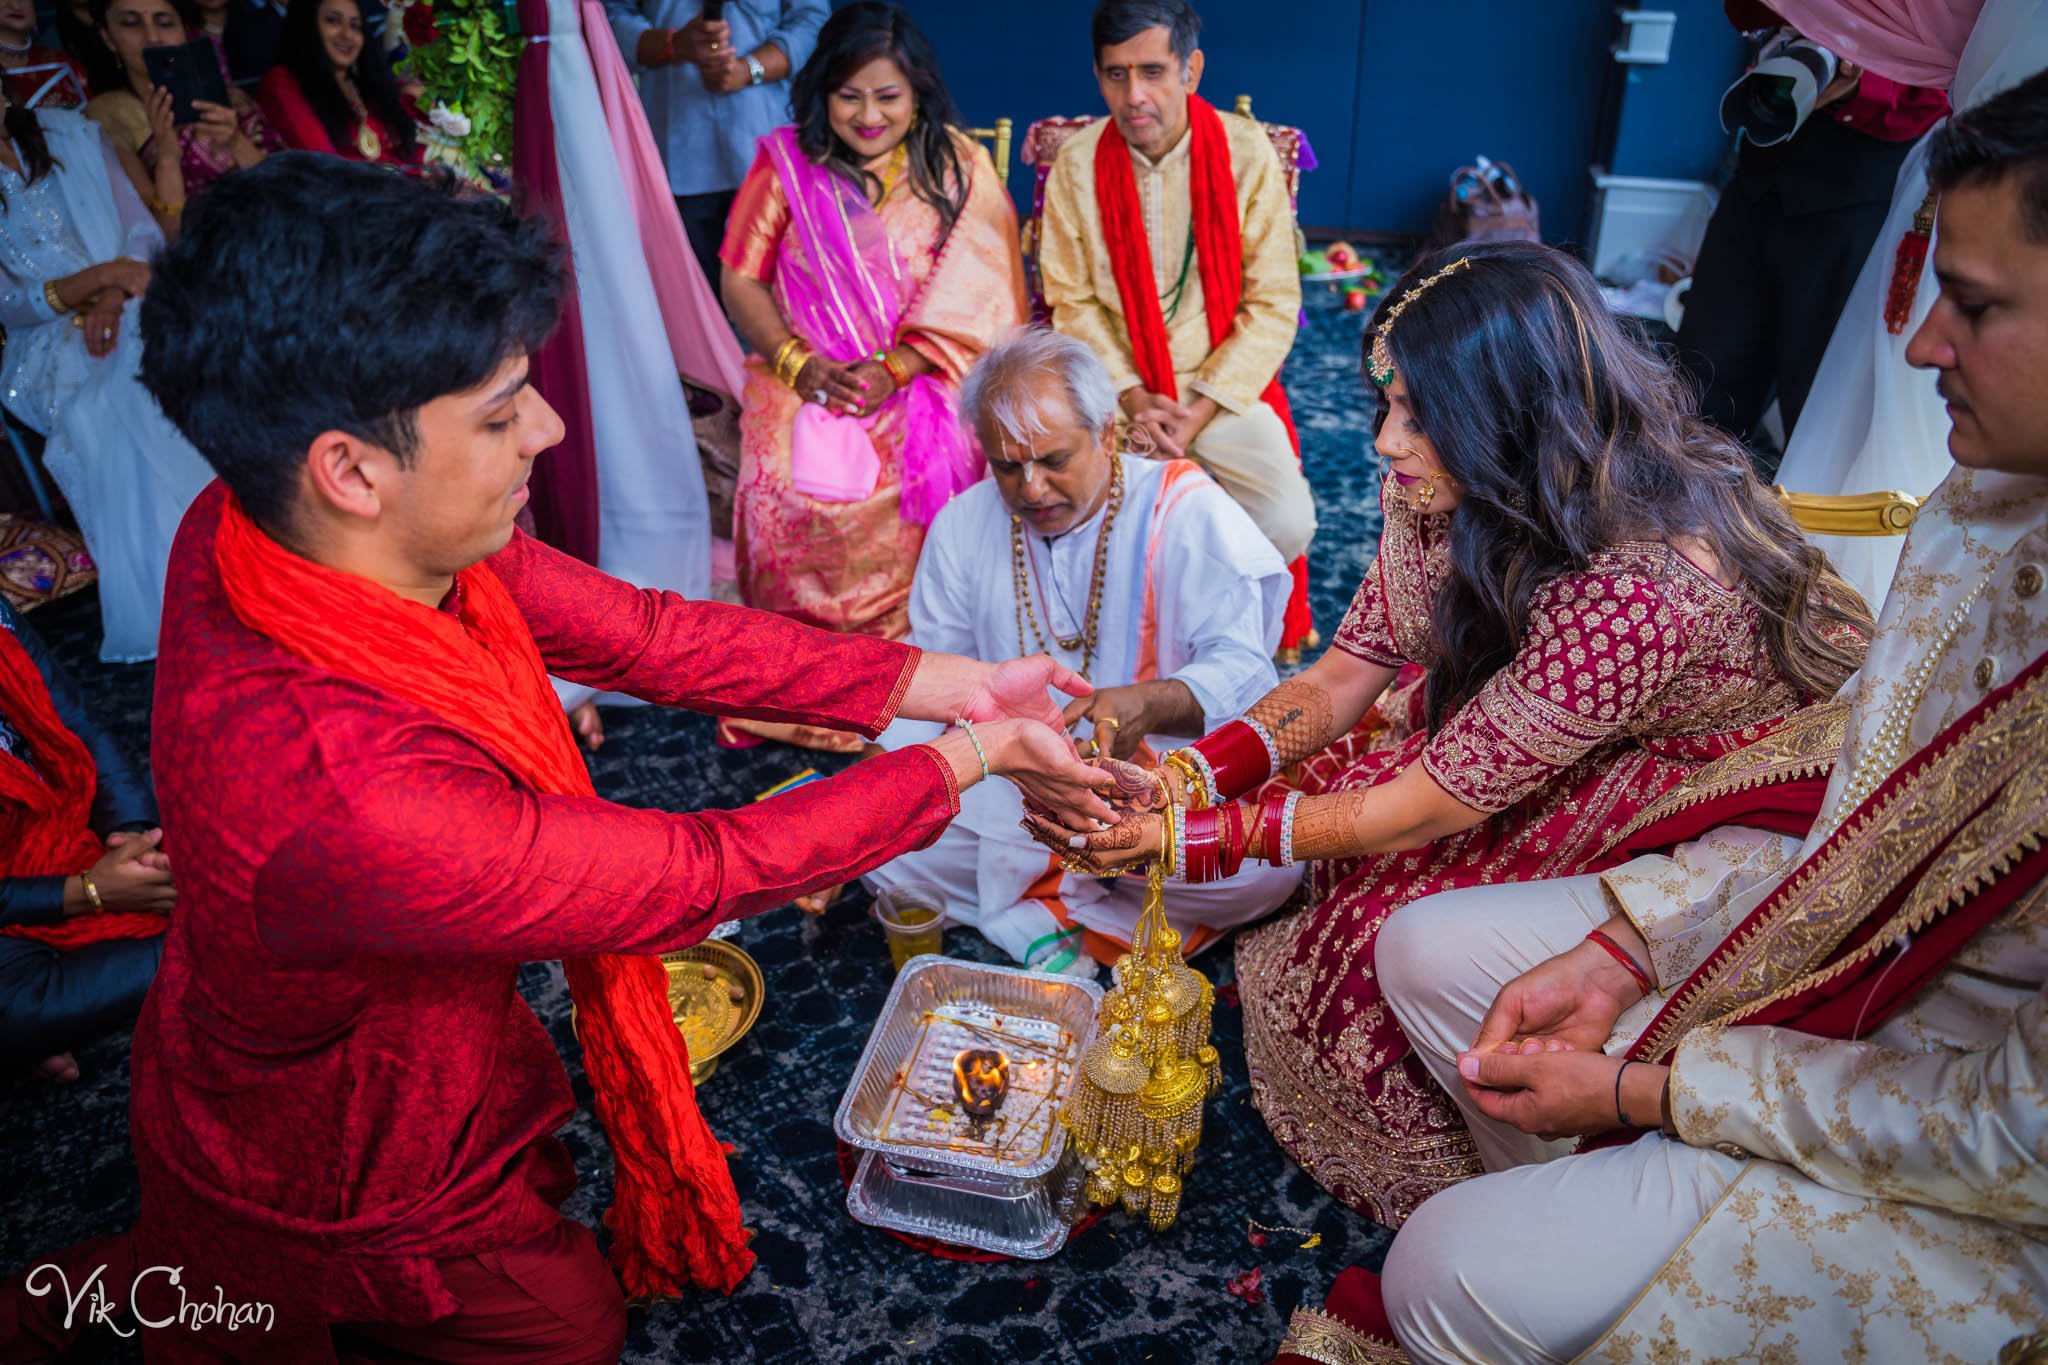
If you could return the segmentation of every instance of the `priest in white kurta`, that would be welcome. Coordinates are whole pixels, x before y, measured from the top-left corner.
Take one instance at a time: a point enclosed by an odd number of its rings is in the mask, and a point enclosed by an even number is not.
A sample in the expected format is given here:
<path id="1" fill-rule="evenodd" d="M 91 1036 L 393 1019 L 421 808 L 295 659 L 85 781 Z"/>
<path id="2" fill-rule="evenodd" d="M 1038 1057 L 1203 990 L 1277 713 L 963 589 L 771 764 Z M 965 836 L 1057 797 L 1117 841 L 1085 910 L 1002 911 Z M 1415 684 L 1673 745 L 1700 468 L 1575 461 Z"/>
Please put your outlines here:
<path id="1" fill-rule="evenodd" d="M 1098 692 L 1068 709 L 1084 755 L 1100 752 L 1145 763 L 1238 715 L 1278 683 L 1272 660 L 1291 579 L 1278 554 L 1245 512 L 1194 463 L 1120 455 L 1114 450 L 1115 396 L 1105 366 L 1081 341 L 1037 330 L 990 350 L 962 387 L 962 411 L 988 453 L 993 476 L 957 497 L 931 525 L 911 589 L 911 641 L 921 647 L 995 661 L 1045 651 L 1088 677 Z M 1143 878 L 1098 879 L 1070 872 L 1020 827 L 1023 805 L 1014 787 L 983 783 L 964 795 L 960 816 L 936 843 L 869 874 L 876 889 L 921 882 L 943 889 L 951 920 L 976 928 L 1018 961 L 1049 970 L 1081 969 L 1127 945 L 1146 891 Z M 1168 887 L 1166 913 L 1192 952 L 1276 908 L 1298 883 L 1299 869 L 1256 867 L 1220 884 Z M 924 724 L 900 721 L 881 737 L 889 749 L 926 739 Z"/>

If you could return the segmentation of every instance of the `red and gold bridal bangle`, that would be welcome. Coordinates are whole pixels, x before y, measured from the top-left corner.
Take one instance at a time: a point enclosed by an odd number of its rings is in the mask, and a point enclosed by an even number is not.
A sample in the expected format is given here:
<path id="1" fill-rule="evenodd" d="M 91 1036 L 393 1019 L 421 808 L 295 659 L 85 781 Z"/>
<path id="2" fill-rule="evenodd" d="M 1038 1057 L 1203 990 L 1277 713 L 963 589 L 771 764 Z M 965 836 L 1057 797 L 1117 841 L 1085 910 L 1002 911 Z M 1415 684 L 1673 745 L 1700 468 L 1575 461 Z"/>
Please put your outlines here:
<path id="1" fill-rule="evenodd" d="M 1182 881 L 1193 884 L 1224 880 L 1236 875 L 1241 868 L 1249 847 L 1251 822 L 1245 807 L 1235 802 L 1184 813 L 1182 824 L 1180 867 Z"/>
<path id="2" fill-rule="evenodd" d="M 1285 797 L 1264 801 L 1259 808 L 1260 857 L 1271 866 L 1282 867 L 1294 865 L 1293 832 L 1297 805 L 1301 798 L 1301 792 L 1290 792 Z"/>
<path id="3" fill-rule="evenodd" d="M 1187 749 L 1175 752 L 1194 754 L 1207 769 L 1209 790 L 1213 801 L 1232 800 L 1252 790 L 1271 776 L 1274 770 L 1274 756 L 1270 737 L 1264 733 L 1264 727 L 1244 720 L 1236 720 L 1225 725 Z"/>

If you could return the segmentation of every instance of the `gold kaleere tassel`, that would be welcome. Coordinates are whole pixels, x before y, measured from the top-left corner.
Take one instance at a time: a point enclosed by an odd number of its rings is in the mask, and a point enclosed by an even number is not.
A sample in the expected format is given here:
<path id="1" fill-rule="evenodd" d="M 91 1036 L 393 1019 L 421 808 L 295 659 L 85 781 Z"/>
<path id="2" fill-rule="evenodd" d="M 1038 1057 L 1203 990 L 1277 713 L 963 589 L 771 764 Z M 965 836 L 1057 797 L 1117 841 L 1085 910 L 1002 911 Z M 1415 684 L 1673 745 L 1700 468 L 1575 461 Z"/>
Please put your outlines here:
<path id="1" fill-rule="evenodd" d="M 1155 1230 L 1169 1227 L 1177 1216 L 1185 1176 L 1200 1143 L 1204 1101 L 1221 1087 L 1219 1054 L 1209 1041 L 1214 992 L 1206 978 L 1183 961 L 1179 935 L 1166 922 L 1163 899 L 1165 866 L 1155 862 L 1131 952 L 1116 963 L 1113 986 L 1099 1010 L 1097 1034 L 1083 1058 L 1068 1104 L 1060 1114 L 1087 1171 L 1086 1195 L 1094 1205 L 1122 1204 L 1130 1213 L 1145 1213 Z"/>

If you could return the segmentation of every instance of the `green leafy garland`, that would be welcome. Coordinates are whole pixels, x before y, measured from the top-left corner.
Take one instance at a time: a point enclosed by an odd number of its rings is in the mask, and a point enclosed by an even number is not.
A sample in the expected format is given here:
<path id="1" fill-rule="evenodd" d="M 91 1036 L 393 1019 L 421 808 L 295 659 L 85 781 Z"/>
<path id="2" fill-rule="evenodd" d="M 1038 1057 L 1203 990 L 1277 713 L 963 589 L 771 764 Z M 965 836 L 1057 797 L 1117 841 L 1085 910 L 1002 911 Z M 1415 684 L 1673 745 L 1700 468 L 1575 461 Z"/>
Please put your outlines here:
<path id="1" fill-rule="evenodd" d="M 430 158 L 451 166 L 470 179 L 502 189 L 510 182 L 515 85 L 521 36 L 512 0 L 412 0 L 410 4 L 392 5 L 387 22 L 399 24 L 411 48 L 404 69 L 423 88 L 420 103 L 428 125 L 426 141 Z"/>

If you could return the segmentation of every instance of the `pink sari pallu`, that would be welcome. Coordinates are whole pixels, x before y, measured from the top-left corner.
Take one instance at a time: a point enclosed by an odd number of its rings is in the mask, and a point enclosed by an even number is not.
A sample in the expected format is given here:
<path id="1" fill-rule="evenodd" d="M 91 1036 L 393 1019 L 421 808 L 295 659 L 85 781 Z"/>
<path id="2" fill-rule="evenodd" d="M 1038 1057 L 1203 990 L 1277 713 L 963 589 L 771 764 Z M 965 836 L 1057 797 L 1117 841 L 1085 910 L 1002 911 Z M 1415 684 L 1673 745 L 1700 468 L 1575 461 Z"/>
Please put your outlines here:
<path id="1" fill-rule="evenodd" d="M 791 217 L 777 254 L 773 289 L 786 322 L 823 357 L 838 363 L 860 362 L 897 345 L 899 327 L 915 296 L 881 218 L 867 202 L 863 191 L 830 169 L 812 164 L 800 151 L 793 128 L 783 126 L 762 141 L 783 186 Z M 900 516 L 925 526 L 950 499 L 981 477 L 982 455 L 961 428 L 952 393 L 928 375 L 920 375 L 882 404 L 903 404 L 905 424 Z M 792 435 L 791 478 L 797 490 L 823 501 L 860 501 L 874 493 L 881 467 L 867 432 L 881 413 L 858 419 L 808 404 L 800 412 Z"/>

